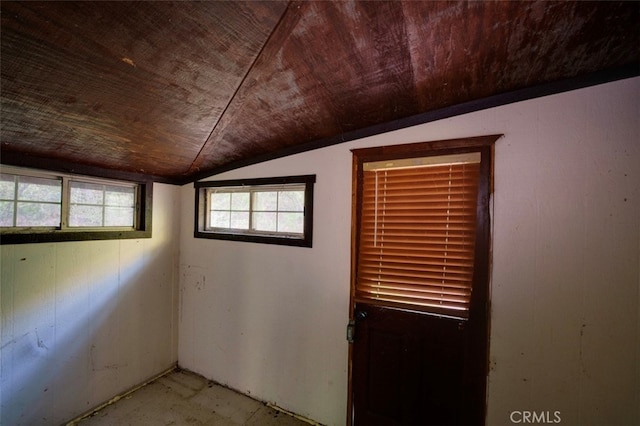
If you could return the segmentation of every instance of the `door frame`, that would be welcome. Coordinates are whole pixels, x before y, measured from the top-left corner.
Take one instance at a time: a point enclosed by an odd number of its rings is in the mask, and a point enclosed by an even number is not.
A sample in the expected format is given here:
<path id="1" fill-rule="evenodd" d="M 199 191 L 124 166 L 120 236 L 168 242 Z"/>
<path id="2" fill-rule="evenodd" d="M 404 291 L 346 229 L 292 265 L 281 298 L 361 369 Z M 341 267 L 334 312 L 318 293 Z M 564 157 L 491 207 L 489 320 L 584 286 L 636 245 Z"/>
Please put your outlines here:
<path id="1" fill-rule="evenodd" d="M 352 203 L 351 226 L 351 255 L 349 317 L 350 324 L 355 323 L 355 286 L 357 271 L 360 208 L 362 192 L 359 186 L 362 182 L 363 164 L 367 162 L 405 158 L 454 154 L 473 151 L 480 152 L 481 156 L 476 238 L 473 291 L 470 303 L 469 318 L 477 319 L 469 322 L 470 344 L 482 349 L 474 360 L 473 369 L 483 373 L 470 377 L 470 384 L 474 398 L 485 402 L 478 409 L 477 417 L 486 421 L 486 391 L 489 367 L 490 293 L 491 255 L 491 220 L 490 213 L 493 190 L 493 168 L 494 144 L 502 135 L 488 135 L 475 137 L 385 146 L 369 148 L 352 149 Z M 353 387 L 353 344 L 349 342 L 348 355 L 348 378 L 347 425 L 352 426 L 354 414 Z"/>

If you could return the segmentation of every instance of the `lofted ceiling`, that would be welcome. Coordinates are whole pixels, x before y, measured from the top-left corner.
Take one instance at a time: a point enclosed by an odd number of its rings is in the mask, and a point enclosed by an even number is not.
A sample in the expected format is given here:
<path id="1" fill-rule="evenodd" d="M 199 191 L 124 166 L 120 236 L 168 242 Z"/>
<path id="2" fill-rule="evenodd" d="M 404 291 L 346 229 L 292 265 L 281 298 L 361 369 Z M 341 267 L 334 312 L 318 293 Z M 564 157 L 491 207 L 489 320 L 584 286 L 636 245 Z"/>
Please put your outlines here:
<path id="1" fill-rule="evenodd" d="M 337 143 L 360 130 L 520 90 L 611 70 L 625 69 L 638 75 L 640 37 L 639 2 L 419 1 L 319 1 L 97 2 L 15 2 L 1 1 L 1 162 L 30 166 L 52 164 L 91 171 L 108 170 L 146 175 L 160 181 L 183 183 L 238 165 L 324 143 Z"/>

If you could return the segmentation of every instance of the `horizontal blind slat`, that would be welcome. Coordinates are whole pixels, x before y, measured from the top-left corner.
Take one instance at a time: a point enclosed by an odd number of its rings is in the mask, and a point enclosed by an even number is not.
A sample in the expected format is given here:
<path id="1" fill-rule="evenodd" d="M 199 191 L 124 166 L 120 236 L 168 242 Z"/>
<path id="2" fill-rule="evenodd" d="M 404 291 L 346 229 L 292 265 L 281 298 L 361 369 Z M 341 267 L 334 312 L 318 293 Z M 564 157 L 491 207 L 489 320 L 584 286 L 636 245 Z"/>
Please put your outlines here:
<path id="1" fill-rule="evenodd" d="M 468 310 L 467 304 L 463 303 L 458 303 L 436 300 L 426 299 L 428 300 L 418 299 L 396 295 L 383 294 L 372 297 L 371 295 L 358 293 L 355 298 L 359 301 L 376 301 L 397 302 L 401 306 L 413 308 L 417 310 L 423 310 L 432 311 L 429 309 L 422 309 L 427 308 L 438 307 L 443 309 L 443 311 L 437 313 L 453 314 L 457 314 L 462 316 L 466 316 L 464 312 Z M 458 313 L 452 312 L 447 312 L 448 310 L 463 311 Z"/>
<path id="2" fill-rule="evenodd" d="M 361 257 L 363 261 L 378 264 L 383 261 L 387 264 L 397 263 L 399 265 L 415 263 L 417 265 L 444 265 L 465 267 L 470 265 L 472 268 L 474 259 L 464 254 L 460 254 L 450 257 L 448 252 L 409 252 L 406 250 L 396 250 L 391 253 L 386 253 L 379 250 L 377 251 L 369 251 L 363 252 Z"/>
<path id="3" fill-rule="evenodd" d="M 379 261 L 382 256 L 387 257 L 386 261 L 393 261 L 393 258 L 388 258 L 394 254 L 399 258 L 408 260 L 407 262 L 413 260 L 417 262 L 427 262 L 431 259 L 434 259 L 434 264 L 443 264 L 441 260 L 445 257 L 452 260 L 452 262 L 446 262 L 446 264 L 468 264 L 473 262 L 473 258 L 469 257 L 465 250 L 431 250 L 417 249 L 412 251 L 398 246 L 389 250 L 394 250 L 394 253 L 390 254 L 388 249 L 383 252 L 380 250 L 372 250 L 363 252 L 363 260 Z"/>
<path id="4" fill-rule="evenodd" d="M 427 222 L 417 225 L 413 222 L 408 220 L 397 220 L 384 225 L 384 229 L 386 232 L 397 231 L 404 231 L 408 230 L 415 231 L 427 231 L 431 230 L 436 231 L 447 231 L 451 232 L 458 231 L 464 231 L 470 233 L 475 232 L 475 227 L 471 224 L 468 225 L 464 224 L 458 224 L 447 227 L 440 224 L 430 224 Z"/>
<path id="5" fill-rule="evenodd" d="M 454 295 L 443 292 L 424 292 L 412 291 L 404 289 L 396 289 L 381 287 L 364 287 L 357 290 L 357 296 L 375 298 L 382 296 L 393 296 L 398 299 L 402 298 L 417 301 L 431 301 L 463 305 L 466 303 L 469 296 L 468 294 Z"/>
<path id="6" fill-rule="evenodd" d="M 422 202 L 426 203 L 433 202 L 454 202 L 458 203 L 465 202 L 471 203 L 475 201 L 476 194 L 463 191 L 447 192 L 438 193 L 432 192 L 426 195 L 425 192 L 430 190 L 427 188 L 415 188 L 408 190 L 401 193 L 397 192 L 378 192 L 378 196 L 377 198 L 390 204 L 394 202 L 408 201 Z M 363 194 L 363 200 L 368 201 L 375 201 L 376 197 L 375 192 Z M 374 208 L 377 206 L 367 206 L 367 208 Z M 408 196 L 412 198 L 412 200 L 408 200 Z M 381 204 L 378 208 L 382 208 Z"/>
<path id="7" fill-rule="evenodd" d="M 408 264 L 405 272 L 400 267 L 392 268 L 385 265 L 380 265 L 374 262 L 369 263 L 364 263 L 359 269 L 363 279 L 367 275 L 372 277 L 387 276 L 425 278 L 423 279 L 441 280 L 445 275 L 447 280 L 465 282 L 471 278 L 473 273 L 473 266 L 466 268 L 453 266 L 449 266 L 444 271 L 442 265 L 424 265 L 427 267 L 408 269 L 414 266 L 420 266 L 420 263 Z"/>
<path id="8" fill-rule="evenodd" d="M 430 281 L 410 282 L 412 281 L 402 279 L 394 280 L 389 278 L 380 280 L 376 277 L 371 277 L 370 280 L 367 276 L 363 276 L 359 289 L 376 289 L 381 287 L 397 289 L 402 289 L 419 291 L 423 292 L 438 293 L 442 292 L 459 295 L 466 294 L 470 294 L 470 289 L 469 285 L 465 283 L 445 282 L 439 282 L 436 277 Z"/>
<path id="9" fill-rule="evenodd" d="M 431 287 L 458 289 L 467 289 L 471 287 L 469 283 L 471 276 L 468 276 L 464 279 L 456 280 L 455 277 L 447 277 L 444 279 L 436 275 L 429 277 L 421 277 L 421 279 L 416 280 L 406 276 L 393 277 L 389 275 L 384 275 L 378 276 L 374 274 L 363 274 L 360 278 L 360 286 L 368 285 L 372 283 L 378 285 L 384 284 L 389 285 L 412 285 L 426 288 Z"/>
<path id="10" fill-rule="evenodd" d="M 381 171 L 398 175 L 407 175 L 416 174 L 423 175 L 427 172 L 432 174 L 448 172 L 451 166 L 454 166 L 453 170 L 470 169 L 479 168 L 480 163 L 476 161 L 461 163 L 451 163 L 435 164 L 401 168 L 377 169 Z M 376 170 L 370 170 L 369 173 L 375 172 Z"/>
<path id="11" fill-rule="evenodd" d="M 470 295 L 470 289 L 466 288 L 441 287 L 433 286 L 413 286 L 408 284 L 398 283 L 385 283 L 383 284 L 371 283 L 362 285 L 360 291 L 371 293 L 375 293 L 378 289 L 383 288 L 388 290 L 411 291 L 415 292 L 417 294 L 425 294 L 427 298 L 429 294 L 434 295 L 445 294 L 454 297 L 465 297 Z"/>
<path id="12" fill-rule="evenodd" d="M 381 180 L 385 179 L 389 182 L 393 183 L 398 182 L 420 182 L 443 181 L 465 179 L 473 178 L 473 174 L 478 172 L 479 168 L 470 168 L 463 170 L 457 170 L 453 169 L 450 173 L 448 170 L 435 171 L 424 173 L 408 173 L 397 170 L 379 171 L 365 171 L 364 173 L 366 177 L 375 177 L 376 172 L 378 175 L 378 179 Z"/>
<path id="13" fill-rule="evenodd" d="M 363 298 L 356 294 L 354 299 L 356 303 L 365 303 L 373 305 L 418 311 L 427 312 L 431 314 L 451 316 L 458 318 L 467 318 L 467 311 L 465 307 L 456 305 L 450 306 L 443 306 L 436 303 L 425 303 L 413 302 L 411 303 L 401 302 L 391 299 L 385 300 L 385 298 L 375 299 L 377 298 Z"/>
<path id="14" fill-rule="evenodd" d="M 369 297 L 373 298 L 386 297 L 393 297 L 397 300 L 404 300 L 412 302 L 427 302 L 436 303 L 440 305 L 446 304 L 447 305 L 453 305 L 464 306 L 466 302 L 467 297 L 457 297 L 459 298 L 452 297 L 442 294 L 439 295 L 435 294 L 431 297 L 406 291 L 397 291 L 382 289 L 373 293 L 369 293 L 360 291 L 358 294 L 359 297 Z"/>

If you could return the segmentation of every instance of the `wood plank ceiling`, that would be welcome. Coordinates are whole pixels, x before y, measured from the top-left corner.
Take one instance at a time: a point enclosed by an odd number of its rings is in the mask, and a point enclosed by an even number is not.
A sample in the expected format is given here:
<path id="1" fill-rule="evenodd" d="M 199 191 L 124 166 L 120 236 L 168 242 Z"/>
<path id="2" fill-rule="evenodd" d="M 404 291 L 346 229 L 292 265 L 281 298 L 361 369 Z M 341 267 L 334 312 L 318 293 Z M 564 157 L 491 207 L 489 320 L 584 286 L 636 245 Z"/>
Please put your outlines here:
<path id="1" fill-rule="evenodd" d="M 335 1 L 175 2 L 21 2 L 1 1 L 1 162 L 25 165 L 57 164 L 72 169 L 77 165 L 88 171 L 107 169 L 147 175 L 161 181 L 183 183 L 254 159 L 322 141 L 337 141 L 350 132 L 513 91 L 623 67 L 638 75 L 640 37 L 639 2 L 378 1 L 374 2 Z"/>

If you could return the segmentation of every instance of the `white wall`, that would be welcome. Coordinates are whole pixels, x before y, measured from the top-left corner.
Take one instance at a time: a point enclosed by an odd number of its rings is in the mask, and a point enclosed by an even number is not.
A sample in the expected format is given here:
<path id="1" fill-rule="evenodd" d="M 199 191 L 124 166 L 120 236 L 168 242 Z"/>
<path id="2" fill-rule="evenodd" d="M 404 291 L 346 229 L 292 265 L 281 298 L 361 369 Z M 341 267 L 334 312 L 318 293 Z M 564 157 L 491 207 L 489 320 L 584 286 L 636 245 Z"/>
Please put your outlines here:
<path id="1" fill-rule="evenodd" d="M 214 177 L 218 179 L 317 174 L 313 248 L 298 248 L 193 238 L 193 186 L 182 188 L 179 361 L 182 366 L 237 389 L 329 425 L 345 424 L 347 393 L 347 344 L 345 340 L 349 295 L 351 187 L 351 148 L 436 140 L 500 133 L 506 135 L 496 143 L 493 251 L 492 308 L 488 418 L 488 425 L 510 424 L 510 412 L 529 410 L 559 412 L 562 424 L 639 424 L 640 414 L 640 78 L 635 78 L 460 116 L 239 169 Z"/>
<path id="2" fill-rule="evenodd" d="M 179 218 L 179 188 L 155 183 L 153 207 L 153 235 L 152 239 L 98 241 L 17 245 L 4 245 L 1 249 L 1 377 L 0 381 L 1 403 L 0 423 L 4 425 L 56 425 L 69 420 L 172 366 L 177 360 L 177 273 Z"/>

